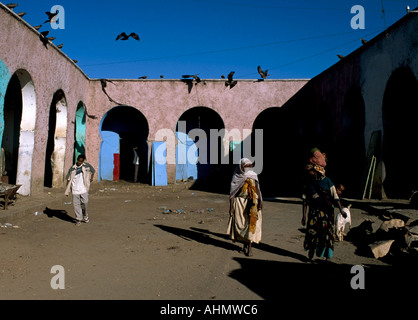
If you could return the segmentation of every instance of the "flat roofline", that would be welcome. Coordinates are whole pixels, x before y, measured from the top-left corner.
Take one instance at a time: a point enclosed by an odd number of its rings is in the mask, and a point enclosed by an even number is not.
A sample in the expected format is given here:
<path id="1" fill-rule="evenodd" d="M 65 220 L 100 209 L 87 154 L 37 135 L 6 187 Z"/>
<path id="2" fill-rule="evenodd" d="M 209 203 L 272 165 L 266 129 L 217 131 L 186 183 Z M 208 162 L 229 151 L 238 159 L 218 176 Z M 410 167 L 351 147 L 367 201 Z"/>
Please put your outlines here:
<path id="1" fill-rule="evenodd" d="M 164 79 L 166 78 L 159 79 L 157 78 L 153 79 L 154 78 L 146 79 L 125 79 L 119 78 L 115 79 L 109 78 L 91 78 L 88 80 L 93 81 L 99 81 L 103 79 L 110 81 L 129 81 L 133 82 L 133 81 L 137 82 L 164 81 L 185 81 L 189 79 L 176 78 L 168 79 L 170 78 Z M 234 79 L 240 82 L 303 82 L 301 81 L 306 82 L 312 80 L 310 79 L 268 79 L 264 80 L 254 79 Z M 201 81 L 222 82 L 226 81 L 226 79 L 201 79 Z"/>

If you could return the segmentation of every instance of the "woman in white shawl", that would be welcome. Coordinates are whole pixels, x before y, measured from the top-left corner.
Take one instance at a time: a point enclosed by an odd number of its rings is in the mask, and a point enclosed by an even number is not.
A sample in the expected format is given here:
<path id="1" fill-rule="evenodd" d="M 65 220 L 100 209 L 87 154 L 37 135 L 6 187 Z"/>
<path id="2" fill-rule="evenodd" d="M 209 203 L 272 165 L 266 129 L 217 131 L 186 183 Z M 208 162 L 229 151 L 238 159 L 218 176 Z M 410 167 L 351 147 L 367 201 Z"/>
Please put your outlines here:
<path id="1" fill-rule="evenodd" d="M 252 243 L 259 243 L 261 239 L 262 217 L 261 213 L 263 201 L 259 185 L 258 176 L 253 170 L 254 165 L 248 158 L 243 158 L 237 167 L 232 178 L 230 192 L 230 217 L 227 232 L 233 242 L 238 241 L 243 243 L 243 250 L 246 256 L 252 256 Z"/>

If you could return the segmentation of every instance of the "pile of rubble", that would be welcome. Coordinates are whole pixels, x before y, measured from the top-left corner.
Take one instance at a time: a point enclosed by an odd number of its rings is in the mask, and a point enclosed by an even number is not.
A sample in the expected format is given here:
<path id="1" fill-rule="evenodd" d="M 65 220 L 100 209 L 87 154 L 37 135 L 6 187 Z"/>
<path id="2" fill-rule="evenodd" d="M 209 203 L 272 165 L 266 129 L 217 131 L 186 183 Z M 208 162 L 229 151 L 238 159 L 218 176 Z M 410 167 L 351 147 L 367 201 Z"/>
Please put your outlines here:
<path id="1" fill-rule="evenodd" d="M 357 227 L 350 230 L 347 236 L 355 245 L 363 251 L 363 254 L 374 256 L 376 258 L 381 258 L 390 254 L 391 256 L 404 255 L 409 255 L 418 257 L 418 210 L 408 209 L 397 210 L 393 209 L 386 209 L 380 218 L 379 222 L 367 219 Z"/>
<path id="2" fill-rule="evenodd" d="M 386 256 L 390 251 L 395 254 L 400 253 L 411 253 L 415 254 L 418 253 L 418 221 L 412 221 L 416 223 L 405 223 L 405 221 L 400 219 L 391 219 L 383 222 L 373 235 L 373 242 L 368 245 L 375 258 L 380 258 Z"/>

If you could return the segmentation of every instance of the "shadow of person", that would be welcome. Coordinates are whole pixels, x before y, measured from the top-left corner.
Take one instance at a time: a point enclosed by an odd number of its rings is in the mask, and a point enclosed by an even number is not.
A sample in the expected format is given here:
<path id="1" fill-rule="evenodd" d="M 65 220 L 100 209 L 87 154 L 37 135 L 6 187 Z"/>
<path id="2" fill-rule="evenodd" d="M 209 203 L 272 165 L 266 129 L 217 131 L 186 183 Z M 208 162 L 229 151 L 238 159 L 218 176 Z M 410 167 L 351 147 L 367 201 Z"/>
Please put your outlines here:
<path id="1" fill-rule="evenodd" d="M 176 235 L 185 240 L 190 241 L 196 241 L 207 245 L 211 245 L 233 251 L 240 251 L 241 249 L 240 247 L 232 243 L 219 240 L 212 238 L 208 234 L 201 232 L 173 227 L 162 225 L 153 225 L 164 231 L 169 232 Z"/>
<path id="2" fill-rule="evenodd" d="M 268 244 L 261 242 L 257 244 L 253 243 L 254 248 L 256 248 L 263 251 L 268 252 L 282 256 L 290 257 L 303 262 L 308 262 L 309 260 L 306 256 L 293 252 L 277 247 L 272 246 Z M 202 229 L 193 227 L 191 227 L 191 229 L 199 232 L 213 235 L 222 238 L 226 240 L 229 240 L 229 236 L 226 234 L 215 233 L 206 229 Z"/>
<path id="3" fill-rule="evenodd" d="M 77 220 L 76 219 L 68 215 L 67 210 L 51 209 L 47 207 L 46 207 L 44 211 L 42 212 L 45 214 L 50 218 L 51 218 L 55 217 L 64 221 L 70 222 L 73 223 Z"/>

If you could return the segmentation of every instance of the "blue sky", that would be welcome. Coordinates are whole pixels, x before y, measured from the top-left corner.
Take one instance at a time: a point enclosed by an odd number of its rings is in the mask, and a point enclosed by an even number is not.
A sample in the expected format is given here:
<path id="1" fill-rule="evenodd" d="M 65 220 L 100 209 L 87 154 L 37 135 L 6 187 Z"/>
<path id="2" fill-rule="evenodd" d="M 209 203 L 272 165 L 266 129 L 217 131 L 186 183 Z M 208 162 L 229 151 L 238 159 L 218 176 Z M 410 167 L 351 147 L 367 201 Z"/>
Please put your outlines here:
<path id="1" fill-rule="evenodd" d="M 56 37 L 55 44 L 64 44 L 62 51 L 72 59 L 76 59 L 81 69 L 91 78 L 126 79 L 136 79 L 141 76 L 146 76 L 150 79 L 159 79 L 161 74 L 167 79 L 178 79 L 184 74 L 198 74 L 203 79 L 217 79 L 235 70 L 235 79 L 258 79 L 257 65 L 269 70 L 270 79 L 303 79 L 312 78 L 338 61 L 337 54 L 346 55 L 361 46 L 360 38 L 371 39 L 406 14 L 406 4 L 413 8 L 418 7 L 418 1 L 386 0 L 357 1 L 305 0 L 294 1 L 286 0 L 131 0 L 110 1 L 48 0 L 39 1 L 26 0 L 7 1 L 2 3 L 18 2 L 14 12 L 27 12 L 23 19 L 33 26 L 41 24 L 48 16 L 44 13 L 56 5 L 61 5 L 65 11 L 65 28 L 55 30 L 48 24 L 44 24 L 40 31 L 50 30 L 49 36 Z M 354 30 L 351 26 L 352 15 L 351 8 L 355 5 L 362 5 L 365 11 L 365 29 Z M 138 34 L 141 40 L 115 41 L 117 35 L 122 32 Z"/>

